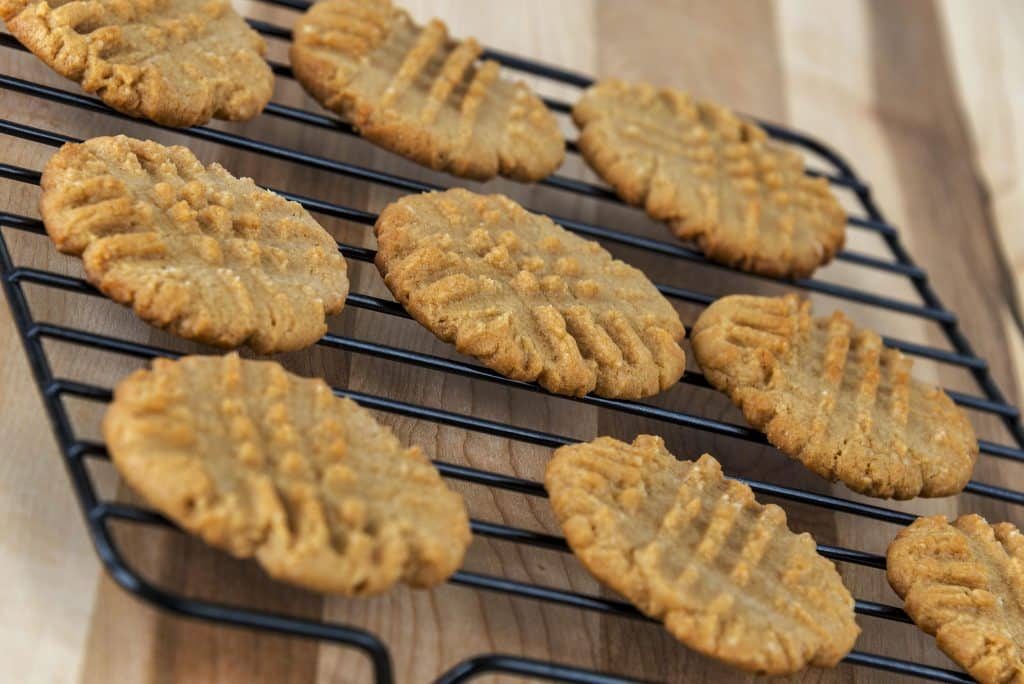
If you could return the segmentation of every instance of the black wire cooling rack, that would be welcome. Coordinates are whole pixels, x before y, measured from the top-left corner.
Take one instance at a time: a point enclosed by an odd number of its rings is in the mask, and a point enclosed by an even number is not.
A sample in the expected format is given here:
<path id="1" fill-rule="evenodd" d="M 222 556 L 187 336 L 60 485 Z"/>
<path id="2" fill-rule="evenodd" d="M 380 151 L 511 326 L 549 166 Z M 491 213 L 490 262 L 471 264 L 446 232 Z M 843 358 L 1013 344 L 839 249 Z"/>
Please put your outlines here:
<path id="1" fill-rule="evenodd" d="M 110 389 L 54 375 L 43 342 L 53 340 L 143 359 L 178 356 L 171 350 L 35 319 L 25 292 L 26 284 L 100 297 L 85 280 L 14 264 L 4 230 L 46 235 L 41 222 L 37 219 L 0 210 L 0 272 L 9 305 L 98 555 L 117 583 L 135 595 L 177 614 L 243 627 L 317 639 L 362 650 L 371 661 L 376 683 L 393 681 L 389 648 L 375 635 L 353 626 L 293 617 L 186 597 L 153 585 L 128 566 L 109 527 L 116 520 L 166 527 L 171 523 L 151 511 L 101 498 L 87 466 L 88 460 L 108 457 L 102 444 L 77 436 L 65 403 L 66 397 L 104 403 L 111 399 Z M 946 309 L 901 243 L 897 230 L 886 222 L 864 184 L 845 160 L 827 146 L 797 131 L 761 122 L 772 136 L 800 147 L 830 165 L 829 183 L 852 193 L 864 215 L 848 219 L 851 227 L 879 234 L 895 259 L 891 261 L 847 250 L 836 258 L 860 267 L 903 276 L 914 286 L 922 303 L 913 303 L 818 279 L 789 280 L 791 286 L 935 322 L 948 338 L 950 350 L 889 338 L 884 342 L 909 354 L 968 369 L 984 396 L 949 391 L 959 405 L 1000 417 L 1017 446 L 980 441 L 983 456 L 1024 461 L 1024 438 L 1018 409 L 1007 402 L 991 377 L 987 363 L 975 354 L 952 313 Z M 314 155 L 205 126 L 178 131 L 188 136 L 263 155 L 317 170 L 412 192 L 435 190 L 438 186 Z M 336 387 L 336 394 L 351 397 L 366 407 L 551 448 L 574 442 L 568 437 Z M 647 619 L 625 602 L 462 570 L 450 579 L 453 584 L 612 615 Z M 461 662 L 435 680 L 439 683 L 462 682 L 484 673 L 503 673 L 573 682 L 625 682 L 628 678 L 511 655 L 485 654 Z M 479 366 L 330 333 L 318 343 L 324 348 L 386 359 L 534 392 L 542 391 L 538 386 L 505 378 Z M 577 402 L 765 445 L 764 436 L 748 427 L 641 403 L 587 396 Z M 914 514 L 761 481 L 744 480 L 759 494 L 896 524 L 912 523 Z M 711 265 L 701 254 L 677 243 L 651 239 L 555 215 L 561 225 L 587 237 L 628 246 L 669 258 Z M 91 97 L 0 74 L 0 88 L 87 111 L 129 120 Z M 943 682 L 972 682 L 964 673 L 855 650 L 846 658 L 847 663 Z M 435 462 L 444 476 L 538 497 L 547 496 L 539 482 L 450 463 Z M 520 544 L 568 552 L 563 538 L 485 521 L 473 520 L 474 534 Z M 581 89 L 592 84 L 589 77 L 492 50 L 486 54 L 508 68 Z M 332 117 L 280 104 L 269 104 L 265 114 L 343 134 L 354 134 L 350 126 Z M 276 191 L 311 211 L 370 226 L 376 214 L 280 190 Z M 57 147 L 74 138 L 0 118 L 1 134 Z M 554 174 L 540 184 L 578 195 L 619 202 L 608 188 Z M 819 545 L 819 552 L 834 560 L 883 569 L 884 556 L 836 546 Z M 1024 492 L 972 480 L 965 491 L 1016 505 L 1024 504 Z M 352 292 L 346 304 L 393 316 L 408 317 L 395 302 Z M 856 612 L 881 619 L 910 622 L 901 608 L 858 599 Z M 659 284 L 667 297 L 698 305 L 708 305 L 715 297 L 698 291 Z M 0 162 L 0 177 L 33 185 L 40 183 L 40 172 Z M 270 37 L 291 40 L 289 29 L 250 19 L 253 28 Z M 373 250 L 340 243 L 338 247 L 347 258 L 372 263 Z M 302 10 L 309 4 L 303 0 L 261 0 L 267 4 Z M 682 384 L 708 387 L 701 375 L 687 372 Z M 24 50 L 10 35 L 0 34 L 0 46 Z M 568 113 L 570 105 L 549 98 L 546 102 L 556 112 Z M 271 62 L 278 77 L 293 78 L 290 67 Z"/>

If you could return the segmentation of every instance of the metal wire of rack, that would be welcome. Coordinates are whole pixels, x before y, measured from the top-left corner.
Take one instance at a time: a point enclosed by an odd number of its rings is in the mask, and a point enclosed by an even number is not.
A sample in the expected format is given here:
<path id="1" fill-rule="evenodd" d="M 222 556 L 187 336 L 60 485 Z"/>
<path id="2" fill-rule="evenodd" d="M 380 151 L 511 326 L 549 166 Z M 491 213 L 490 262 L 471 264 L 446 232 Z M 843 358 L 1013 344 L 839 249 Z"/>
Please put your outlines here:
<path id="1" fill-rule="evenodd" d="M 24 288 L 27 284 L 99 297 L 100 293 L 84 280 L 15 264 L 3 228 L 45 235 L 42 223 L 35 218 L 0 210 L 0 272 L 6 297 L 97 553 L 116 582 L 131 593 L 172 612 L 219 623 L 327 641 L 361 650 L 371 661 L 376 683 L 392 682 L 389 647 L 375 635 L 354 626 L 299 618 L 182 596 L 150 583 L 129 565 L 110 530 L 113 520 L 171 528 L 173 524 L 153 511 L 100 498 L 86 461 L 107 458 L 104 445 L 77 436 L 65 403 L 66 397 L 108 403 L 111 389 L 55 376 L 43 343 L 52 340 L 144 359 L 178 356 L 172 350 L 35 319 Z M 886 337 L 885 342 L 909 354 L 964 368 L 970 372 L 984 396 L 949 391 L 959 405 L 999 417 L 1017 446 L 980 441 L 983 455 L 1024 462 L 1024 436 L 1018 408 L 1008 403 L 993 380 L 986 362 L 975 353 L 956 320 L 931 288 L 926 273 L 911 260 L 895 228 L 886 222 L 872 197 L 871 190 L 845 160 L 827 146 L 797 131 L 760 121 L 772 136 L 805 149 L 831 165 L 833 172 L 821 174 L 832 184 L 852 193 L 865 215 L 848 219 L 852 228 L 878 233 L 892 254 L 892 261 L 848 250 L 837 255 L 841 261 L 907 278 L 921 298 L 920 305 L 814 278 L 786 281 L 794 287 L 932 321 L 943 329 L 952 350 Z M 435 185 L 299 151 L 207 127 L 193 127 L 177 132 L 329 173 L 414 192 L 438 189 Z M 551 448 L 574 442 L 573 438 L 336 387 L 335 394 L 350 397 L 369 408 Z M 513 655 L 487 654 L 464 660 L 435 680 L 439 683 L 462 682 L 485 673 L 505 673 L 563 681 L 597 683 L 634 681 L 627 678 Z M 481 366 L 329 333 L 318 342 L 322 348 L 376 357 L 527 391 L 542 392 L 538 385 L 508 379 Z M 648 619 L 626 602 L 461 570 L 450 579 L 453 584 L 641 620 Z M 586 396 L 576 402 L 765 445 L 762 433 L 740 425 L 642 403 Z M 745 480 L 756 493 L 895 524 L 907 524 L 916 518 L 910 513 L 762 481 Z M 651 239 L 564 217 L 551 217 L 579 235 L 722 269 L 681 244 Z M 965 673 L 855 650 L 845 660 L 852 664 L 943 682 L 972 682 Z M 1 89 L 127 120 L 92 97 L 0 74 Z M 537 497 L 547 496 L 539 482 L 436 460 L 443 476 Z M 480 520 L 471 521 L 474 534 L 515 543 L 568 552 L 564 538 Z M 507 68 L 583 89 L 593 82 L 589 77 L 490 49 L 485 53 Z M 352 127 L 330 116 L 272 102 L 265 111 L 267 115 L 352 136 Z M 373 225 L 376 214 L 316 198 L 274 190 L 311 211 L 365 225 Z M 57 147 L 75 138 L 0 118 L 1 134 Z M 563 191 L 615 203 L 621 202 L 608 188 L 555 174 L 541 184 Z M 819 544 L 819 551 L 829 559 L 884 569 L 885 557 L 848 548 Z M 352 292 L 346 305 L 393 316 L 409 317 L 396 302 Z M 1016 505 L 1024 504 L 1024 492 L 972 480 L 965 491 Z M 858 614 L 909 623 L 901 608 L 858 599 Z M 667 285 L 657 286 L 669 298 L 702 306 L 714 301 L 713 295 Z M 38 186 L 40 172 L 0 161 L 0 177 Z M 349 259 L 372 263 L 374 250 L 339 242 L 339 250 Z M 289 29 L 250 19 L 251 26 L 267 36 L 290 41 Z M 309 5 L 305 0 L 261 0 L 266 4 L 302 10 Z M 687 372 L 682 384 L 709 387 L 700 374 Z M 24 50 L 14 38 L 0 33 L 0 47 Z M 292 78 L 289 66 L 270 63 L 278 77 Z M 546 99 L 554 111 L 569 112 L 568 103 Z"/>

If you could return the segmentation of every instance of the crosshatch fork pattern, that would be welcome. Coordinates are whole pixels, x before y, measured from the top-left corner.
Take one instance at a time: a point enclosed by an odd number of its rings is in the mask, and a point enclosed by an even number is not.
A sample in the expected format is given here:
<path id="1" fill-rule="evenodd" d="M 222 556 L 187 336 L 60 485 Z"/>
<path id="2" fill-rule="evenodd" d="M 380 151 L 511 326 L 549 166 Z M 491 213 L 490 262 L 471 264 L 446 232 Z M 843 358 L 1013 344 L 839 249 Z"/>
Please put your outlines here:
<path id="1" fill-rule="evenodd" d="M 86 466 L 87 459 L 106 457 L 104 446 L 77 436 L 65 404 L 66 397 L 109 402 L 110 389 L 54 376 L 43 340 L 55 340 L 141 358 L 176 355 L 169 350 L 34 319 L 24 288 L 27 284 L 93 295 L 99 294 L 84 280 L 15 265 L 3 234 L 9 229 L 44 234 L 41 222 L 0 209 L 0 270 L 9 304 L 98 554 L 116 581 L 131 592 L 171 611 L 212 621 L 323 640 L 360 649 L 372 660 L 376 682 L 392 681 L 389 647 L 373 634 L 348 625 L 302 619 L 188 598 L 151 584 L 128 565 L 110 531 L 110 522 L 123 519 L 144 525 L 168 526 L 167 520 L 150 511 L 101 499 Z M 952 313 L 944 307 L 902 245 L 896 229 L 885 222 L 867 186 L 841 157 L 819 142 L 789 129 L 767 125 L 769 133 L 823 157 L 834 169 L 825 175 L 834 186 L 852 191 L 865 215 L 848 221 L 853 229 L 873 231 L 883 238 L 895 260 L 888 261 L 853 252 L 840 253 L 839 260 L 907 277 L 921 297 L 921 305 L 816 279 L 794 280 L 794 286 L 936 322 L 948 337 L 952 351 L 890 338 L 886 342 L 909 353 L 965 368 L 975 377 L 983 396 L 951 392 L 959 404 L 1000 417 L 1017 444 L 981 443 L 982 456 L 1024 461 L 1024 438 L 1017 408 L 1006 402 L 982 359 L 975 354 Z M 415 192 L 435 188 L 429 184 L 301 152 L 211 128 L 199 127 L 182 131 L 187 135 L 316 169 Z M 572 443 L 572 438 L 336 387 L 335 391 L 374 409 L 549 447 Z M 645 619 L 627 603 L 463 570 L 450 579 L 455 584 L 614 615 Z M 629 681 L 619 677 L 516 656 L 486 653 L 458 664 L 437 681 L 464 681 L 485 672 L 501 672 L 568 681 L 600 682 Z M 536 392 L 537 386 L 506 379 L 478 366 L 330 333 L 319 342 L 324 348 L 365 354 Z M 760 443 L 764 437 L 747 427 L 640 403 L 584 397 L 585 404 Z M 915 518 L 908 513 L 765 482 L 748 481 L 756 493 L 904 525 Z M 573 232 L 686 261 L 706 263 L 701 255 L 677 243 L 649 239 L 562 217 L 552 217 Z M 0 88 L 82 109 L 120 117 L 93 98 L 0 74 Z M 846 662 L 941 681 L 971 681 L 964 673 L 854 650 Z M 442 475 L 534 496 L 546 496 L 538 482 L 448 463 L 437 463 Z M 566 552 L 563 538 L 475 519 L 474 534 Z M 508 67 L 566 84 L 585 87 L 589 78 L 494 51 L 485 52 Z M 345 134 L 353 131 L 330 116 L 272 103 L 266 114 Z M 280 193 L 316 212 L 369 225 L 376 215 L 311 197 Z M 0 120 L 0 133 L 57 147 L 72 138 L 19 123 Z M 555 174 L 541 184 L 584 196 L 617 201 L 605 188 Z M 852 549 L 819 544 L 819 551 L 829 558 L 883 569 L 883 557 Z M 1019 505 L 1024 503 L 1024 492 L 972 481 L 966 491 Z M 353 292 L 347 304 L 399 317 L 406 314 L 392 302 Z M 868 601 L 857 601 L 859 614 L 906 622 L 907 616 L 898 608 Z M 670 298 L 701 305 L 711 303 L 713 295 L 664 285 L 659 288 Z M 0 161 L 0 177 L 38 185 L 39 173 Z M 338 248 L 350 259 L 372 262 L 374 251 L 341 243 Z M 253 20 L 253 26 L 266 35 L 288 40 L 289 30 Z M 267 3 L 301 10 L 309 3 L 298 0 L 262 0 Z M 685 384 L 707 387 L 702 377 L 688 372 Z M 271 64 L 279 77 L 291 77 L 288 66 Z M 13 39 L 0 34 L 3 48 L 18 49 Z M 568 104 L 548 100 L 553 110 L 566 112 Z"/>

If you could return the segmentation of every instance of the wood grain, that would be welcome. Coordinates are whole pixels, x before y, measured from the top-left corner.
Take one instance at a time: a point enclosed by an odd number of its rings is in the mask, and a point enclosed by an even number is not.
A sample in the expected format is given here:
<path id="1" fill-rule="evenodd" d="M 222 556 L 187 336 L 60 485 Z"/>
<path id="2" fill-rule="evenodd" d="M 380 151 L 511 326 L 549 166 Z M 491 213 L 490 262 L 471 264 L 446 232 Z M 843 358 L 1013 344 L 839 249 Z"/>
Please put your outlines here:
<path id="1" fill-rule="evenodd" d="M 406 4 L 416 17 L 444 16 L 455 35 L 477 35 L 485 44 L 596 75 L 641 79 L 677 86 L 766 119 L 792 124 L 832 143 L 871 183 L 875 196 L 997 377 L 1005 392 L 1019 402 L 1024 354 L 1013 313 L 1024 257 L 1018 226 L 1022 217 L 1019 83 L 1024 15 L 1014 3 L 905 2 L 655 2 L 422 0 Z M 348 649 L 183 620 L 136 601 L 105 576 L 88 542 L 8 311 L 0 308 L 0 442 L 8 448 L 0 464 L 0 517 L 7 532 L 0 543 L 0 582 L 17 589 L 0 606 L 0 655 L 13 682 L 363 682 L 370 672 L 364 657 Z M 424 682 L 466 657 L 488 652 L 516 653 L 657 680 L 711 682 L 749 679 L 681 648 L 657 626 L 449 585 L 426 593 L 402 589 L 364 602 L 326 598 L 272 583 L 252 564 L 234 561 L 179 534 L 119 527 L 116 538 L 133 566 L 158 585 L 181 593 L 268 610 L 361 625 L 390 643 L 398 682 Z M 712 452 L 735 474 L 868 501 L 819 480 L 773 450 L 715 435 L 368 357 L 319 349 L 280 357 L 290 368 L 350 389 L 578 438 L 660 432 L 679 456 Z M 400 194 L 386 188 L 155 129 L 0 91 L 0 117 L 82 137 L 119 132 L 189 145 L 199 156 L 278 188 L 375 211 Z M 395 415 L 379 414 L 407 441 L 417 442 L 438 459 L 540 480 L 548 449 Z M 214 126 L 293 149 L 439 183 L 455 183 L 351 137 L 264 116 L 250 123 Z M 477 538 L 466 561 L 467 570 L 609 597 L 569 555 Z M 31 298 L 35 317 L 186 351 L 198 349 L 152 329 L 106 300 L 35 289 Z M 501 180 L 469 187 L 507 193 L 530 206 L 664 240 L 669 233 L 636 210 Z M 612 246 L 660 282 L 716 293 L 782 291 L 775 283 Z M 896 530 L 892 525 L 785 503 L 792 525 L 830 543 L 881 553 Z M 351 307 L 331 322 L 332 332 L 453 358 L 453 351 L 410 322 Z M 476 518 L 558 534 L 544 500 L 456 482 Z M 909 626 L 862 618 L 861 649 L 950 667 L 931 641 Z M 48 344 L 57 374 L 109 386 L 138 361 Z M 896 337 L 945 346 L 940 328 L 925 321 L 815 295 L 819 311 L 840 305 L 858 320 Z M 821 278 L 919 302 L 905 280 L 841 262 L 824 269 Z M 713 392 L 680 385 L 651 404 L 743 423 L 729 403 Z M 78 275 L 79 263 L 56 254 L 45 239 L 4 230 L 18 263 Z M 918 512 L 979 512 L 1024 524 L 1020 512 L 970 495 L 947 500 L 883 505 Z M 845 579 L 860 598 L 896 603 L 880 571 L 839 564 Z M 25 54 L 1 49 L 0 72 L 76 90 Z M 5 137 L 1 162 L 39 169 L 53 148 Z M 976 479 L 1021 489 L 1023 467 L 983 456 Z M 36 189 L 0 180 L 0 208 L 35 216 Z M 878 671 L 842 666 L 831 672 L 811 671 L 792 678 L 801 681 L 896 681 Z M 977 395 L 968 373 L 921 361 L 918 374 Z M 320 216 L 325 226 L 346 243 L 373 247 L 369 228 Z M 352 263 L 352 291 L 388 296 L 372 266 Z M 289 26 L 296 14 L 255 2 L 238 2 L 246 14 Z M 279 79 L 274 101 L 321 111 L 294 83 Z M 82 435 L 95 434 L 99 407 L 69 402 Z M 889 257 L 878 236 L 851 229 L 850 248 Z M 1008 438 L 998 420 L 972 411 L 980 435 L 1005 443 Z M 95 469 L 105 494 L 129 501 L 108 464 Z M 572 100 L 579 91 L 531 79 L 550 95 Z M 594 180 L 576 156 L 568 157 L 563 173 Z M 271 40 L 271 57 L 286 62 L 286 45 Z M 691 323 L 700 309 L 681 305 L 684 322 Z"/>

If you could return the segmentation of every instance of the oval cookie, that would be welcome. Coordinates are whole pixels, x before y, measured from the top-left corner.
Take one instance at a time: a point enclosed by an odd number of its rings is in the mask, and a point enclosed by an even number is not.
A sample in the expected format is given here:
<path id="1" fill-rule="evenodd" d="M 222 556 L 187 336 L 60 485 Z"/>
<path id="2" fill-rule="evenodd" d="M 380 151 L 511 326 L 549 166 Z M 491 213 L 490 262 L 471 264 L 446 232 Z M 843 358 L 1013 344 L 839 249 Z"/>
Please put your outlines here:
<path id="1" fill-rule="evenodd" d="M 819 555 L 810 534 L 794 534 L 787 528 L 785 512 L 776 505 L 759 505 L 748 486 L 723 477 L 719 463 L 706 453 L 695 462 L 676 460 L 659 437 L 644 435 L 627 444 L 608 437 L 556 450 L 547 468 L 545 482 L 554 511 L 574 553 L 596 578 L 618 592 L 649 616 L 663 621 L 669 632 L 692 649 L 748 670 L 775 675 L 792 673 L 807 665 L 834 666 L 850 651 L 859 633 L 854 617 L 854 602 L 832 563 Z"/>
<path id="2" fill-rule="evenodd" d="M 250 178 L 235 178 L 217 163 L 205 167 L 187 148 L 118 136 L 91 139 L 81 144 L 66 144 L 48 161 L 42 177 L 40 209 L 47 231 L 61 252 L 82 257 L 89 281 L 114 300 L 131 307 L 144 320 L 188 339 L 228 348 L 246 344 L 261 353 L 296 350 L 314 343 L 326 330 L 325 315 L 341 312 L 348 290 L 346 264 L 331 236 L 299 205 L 256 186 Z"/>
<path id="3" fill-rule="evenodd" d="M 892 588 L 905 602 L 905 610 L 923 631 L 935 636 L 940 649 L 983 684 L 1024 683 L 1024 538 L 1016 527 L 1009 523 L 990 524 L 981 516 L 970 514 L 949 523 L 943 515 L 920 518 L 901 532 L 887 550 L 887 575 Z"/>
<path id="4" fill-rule="evenodd" d="M 523 381 L 536 381 L 554 394 L 581 395 L 591 392 L 608 397 L 634 398 L 652 395 L 673 385 L 683 374 L 686 359 L 679 343 L 686 333 L 676 311 L 640 271 L 614 258 L 598 244 L 571 234 L 546 217 L 528 212 L 503 195 L 481 196 L 465 190 L 407 196 L 385 208 L 376 224 L 378 251 L 376 263 L 389 289 L 413 317 L 444 341 L 454 342 L 459 352 L 474 356 L 501 374 Z"/>
<path id="5" fill-rule="evenodd" d="M 238 557 L 255 558 L 273 577 L 313 590 L 346 595 L 378 594 L 399 581 L 423 588 L 443 581 L 458 568 L 471 537 L 463 498 L 446 487 L 436 470 L 418 447 L 404 448 L 392 432 L 351 400 L 336 397 L 322 380 L 289 375 L 277 362 L 241 360 L 235 353 L 224 356 L 190 356 L 177 361 L 156 359 L 151 370 L 138 370 L 119 383 L 103 422 L 103 432 L 114 464 L 127 483 L 149 503 L 186 530 Z"/>
<path id="6" fill-rule="evenodd" d="M 435 18 L 425 26 L 416 25 L 406 12 L 386 0 L 325 0 L 312 6 L 295 25 L 291 59 L 297 80 L 324 106 L 338 113 L 370 141 L 426 166 L 464 177 L 485 180 L 500 175 L 523 181 L 539 181 L 559 167 L 564 155 L 564 140 L 553 115 L 523 82 L 501 79 L 499 63 L 490 60 L 478 61 L 483 50 L 473 38 L 462 41 L 450 39 L 444 24 Z"/>
<path id="7" fill-rule="evenodd" d="M 37 0 L 0 0 L 0 14 L 12 34 L 39 58 L 64 77 L 78 82 L 88 92 L 97 94 L 108 106 L 135 117 L 143 117 L 168 126 L 190 126 L 207 122 L 212 117 L 231 120 L 247 120 L 259 114 L 272 96 L 274 76 L 262 56 L 266 47 L 261 37 L 232 9 L 229 0 L 94 0 L 76 2 Z"/>
<path id="8" fill-rule="evenodd" d="M 897 350 L 885 347 L 877 332 L 857 328 L 838 310 L 828 317 L 811 319 L 810 302 L 789 294 L 785 297 L 731 296 L 717 300 L 697 319 L 692 332 L 693 354 L 711 385 L 727 393 L 753 426 L 763 431 L 773 445 L 828 480 L 840 480 L 853 490 L 869 496 L 898 498 L 949 496 L 962 490 L 970 478 L 979 450 L 970 421 L 942 390 L 911 378 L 912 361 Z"/>
<path id="9" fill-rule="evenodd" d="M 588 164 L 629 203 L 643 207 L 652 218 L 665 221 L 680 239 L 694 240 L 709 259 L 748 271 L 774 277 L 808 276 L 819 266 L 829 261 L 845 242 L 845 215 L 824 179 L 807 176 L 800 154 L 768 140 L 764 130 L 718 105 L 696 100 L 676 90 L 610 80 L 589 88 L 573 109 L 573 117 L 581 130 L 578 145 Z"/>

